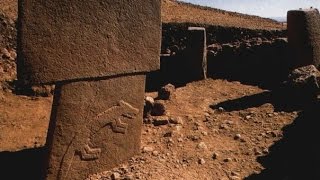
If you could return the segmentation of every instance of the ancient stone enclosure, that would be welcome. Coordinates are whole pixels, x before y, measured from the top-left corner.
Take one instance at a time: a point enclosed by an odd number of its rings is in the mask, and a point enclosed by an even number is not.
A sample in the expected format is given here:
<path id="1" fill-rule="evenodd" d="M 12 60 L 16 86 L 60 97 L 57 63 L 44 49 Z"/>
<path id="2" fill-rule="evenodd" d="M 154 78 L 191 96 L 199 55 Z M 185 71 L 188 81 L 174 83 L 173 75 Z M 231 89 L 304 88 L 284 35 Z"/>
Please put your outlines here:
<path id="1" fill-rule="evenodd" d="M 240 81 L 245 84 L 255 85 L 269 90 L 278 89 L 285 82 L 301 85 L 310 84 L 318 90 L 320 77 L 318 72 L 320 52 L 320 15 L 318 9 L 296 10 L 288 12 L 288 30 L 264 30 L 227 27 L 197 23 L 161 23 L 161 2 L 157 0 L 140 1 L 142 0 L 119 1 L 101 0 L 90 1 L 82 0 L 54 1 L 19 0 L 19 8 L 17 50 L 18 87 L 30 87 L 34 85 L 55 85 L 49 128 L 45 148 L 40 150 L 29 150 L 19 153 L 15 162 L 19 162 L 19 158 L 33 155 L 38 165 L 32 173 L 38 178 L 51 180 L 84 179 L 90 175 L 114 168 L 141 152 L 141 130 L 143 123 L 143 112 L 146 108 L 145 91 L 155 91 L 169 83 L 173 84 L 177 87 L 185 85 L 190 82 L 211 78 L 217 78 Z M 169 85 L 159 90 L 166 91 L 165 99 L 169 97 L 175 86 Z M 288 79 L 288 73 L 292 79 Z"/>

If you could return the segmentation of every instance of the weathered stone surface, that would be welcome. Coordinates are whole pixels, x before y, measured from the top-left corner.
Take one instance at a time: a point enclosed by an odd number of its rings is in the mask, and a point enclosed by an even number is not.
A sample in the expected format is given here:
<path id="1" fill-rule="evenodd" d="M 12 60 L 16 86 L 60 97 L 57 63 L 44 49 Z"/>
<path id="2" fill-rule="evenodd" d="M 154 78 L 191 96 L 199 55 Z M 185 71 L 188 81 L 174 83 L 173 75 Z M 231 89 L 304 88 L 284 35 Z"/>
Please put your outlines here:
<path id="1" fill-rule="evenodd" d="M 47 83 L 66 80 L 110 76 L 114 75 L 138 72 L 144 72 L 159 69 L 159 62 L 161 31 L 160 0 L 120 0 L 116 1 L 110 0 L 95 0 L 91 1 L 83 0 L 70 0 L 66 1 L 56 0 L 45 1 L 33 0 L 21 0 L 19 3 L 19 49 L 21 50 L 19 58 L 19 72 L 20 78 L 27 79 L 27 82 L 36 83 Z"/>
<path id="2" fill-rule="evenodd" d="M 197 27 L 190 27 L 188 28 L 189 32 L 189 39 L 187 53 L 188 51 L 187 60 L 187 73 L 186 75 L 195 80 L 205 79 L 207 76 L 207 59 L 206 32 L 205 28 Z"/>
<path id="3" fill-rule="evenodd" d="M 286 83 L 287 86 L 293 90 L 295 90 L 300 94 L 304 94 L 304 96 L 311 96 L 319 94 L 320 90 L 320 85 L 319 87 L 320 81 L 320 73 L 318 69 L 313 65 L 309 65 L 307 66 L 301 67 L 293 70 L 289 75 L 288 80 Z"/>
<path id="4" fill-rule="evenodd" d="M 305 10 L 296 10 L 288 11 L 287 15 L 288 31 L 288 41 L 290 50 L 293 60 L 290 65 L 293 68 L 314 64 L 317 68 L 320 64 L 320 15 L 318 9 L 307 9 Z"/>
<path id="5" fill-rule="evenodd" d="M 127 76 L 97 81 L 68 83 L 63 85 L 57 85 L 50 128 L 47 141 L 51 149 L 49 161 L 48 176 L 48 180 L 65 179 L 79 180 L 85 179 L 88 175 L 107 170 L 128 159 L 140 151 L 140 140 L 141 132 L 143 107 L 144 101 L 145 75 L 138 75 L 134 76 Z"/>

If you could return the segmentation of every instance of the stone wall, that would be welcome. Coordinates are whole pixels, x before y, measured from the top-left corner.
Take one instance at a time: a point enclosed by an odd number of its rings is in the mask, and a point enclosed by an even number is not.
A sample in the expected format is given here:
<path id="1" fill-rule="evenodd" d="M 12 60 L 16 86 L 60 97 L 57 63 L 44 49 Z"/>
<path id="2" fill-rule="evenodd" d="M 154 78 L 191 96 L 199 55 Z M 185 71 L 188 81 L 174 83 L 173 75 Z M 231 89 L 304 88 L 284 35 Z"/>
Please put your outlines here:
<path id="1" fill-rule="evenodd" d="M 270 88 L 285 78 L 287 74 L 288 55 L 287 30 L 256 30 L 231 27 L 212 26 L 203 24 L 183 23 L 167 23 L 162 26 L 161 69 L 157 72 L 150 74 L 147 83 L 147 90 L 154 90 L 167 83 L 172 83 L 176 85 L 183 85 L 191 81 L 182 72 L 187 57 L 188 27 L 193 26 L 206 28 L 208 59 L 208 76 L 214 78 L 221 78 L 231 80 L 235 80 L 250 84 L 257 85 Z"/>

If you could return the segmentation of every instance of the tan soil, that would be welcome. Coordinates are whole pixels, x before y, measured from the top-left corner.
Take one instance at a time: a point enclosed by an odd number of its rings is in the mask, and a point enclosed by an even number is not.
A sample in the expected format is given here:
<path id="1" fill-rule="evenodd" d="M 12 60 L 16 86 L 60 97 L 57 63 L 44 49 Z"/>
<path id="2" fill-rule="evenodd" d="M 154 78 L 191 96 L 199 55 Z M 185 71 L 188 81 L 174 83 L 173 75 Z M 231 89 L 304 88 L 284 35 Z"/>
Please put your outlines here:
<path id="1" fill-rule="evenodd" d="M 40 98 L 14 95 L 10 93 L 6 92 L 0 92 L 0 151 L 16 151 L 44 146 L 46 138 L 49 119 L 51 110 L 52 98 Z"/>
<path id="2" fill-rule="evenodd" d="M 114 173 L 119 173 L 121 178 L 130 177 L 142 179 L 224 179 L 242 179 L 256 173 L 260 173 L 264 169 L 262 165 L 257 161 L 257 157 L 267 155 L 270 147 L 277 141 L 282 138 L 282 128 L 293 122 L 297 115 L 296 111 L 287 112 L 275 111 L 274 104 L 268 103 L 268 99 L 260 104 L 254 105 L 249 103 L 259 103 L 259 98 L 255 99 L 255 96 L 263 95 L 268 92 L 256 87 L 244 85 L 238 82 L 230 82 L 222 80 L 218 80 L 208 79 L 208 80 L 190 83 L 186 87 L 178 88 L 175 93 L 175 98 L 166 102 L 167 113 L 171 117 L 181 117 L 184 123 L 180 125 L 171 124 L 160 126 L 155 126 L 151 124 L 145 124 L 143 128 L 142 143 L 142 154 L 125 163 L 119 168 L 92 176 L 90 179 L 110 179 Z M 226 101 L 235 100 L 233 105 L 237 105 L 243 97 L 249 97 L 239 109 L 227 111 L 221 111 L 209 107 L 215 105 Z M 146 93 L 150 96 L 156 97 L 158 93 Z M 150 152 L 144 152 L 145 147 L 151 148 Z M 202 143 L 206 144 L 204 148 L 198 146 Z M 206 163 L 200 164 L 202 158 Z M 216 152 L 217 158 L 212 158 Z M 251 97 L 253 102 L 249 102 Z"/>

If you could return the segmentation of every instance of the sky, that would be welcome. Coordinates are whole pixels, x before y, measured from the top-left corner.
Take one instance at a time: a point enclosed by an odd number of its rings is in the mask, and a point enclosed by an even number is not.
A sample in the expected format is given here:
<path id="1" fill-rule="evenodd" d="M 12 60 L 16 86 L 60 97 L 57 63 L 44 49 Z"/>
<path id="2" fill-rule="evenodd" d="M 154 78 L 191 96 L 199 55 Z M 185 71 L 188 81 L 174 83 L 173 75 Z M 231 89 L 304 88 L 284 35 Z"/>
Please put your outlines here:
<path id="1" fill-rule="evenodd" d="M 263 17 L 286 17 L 287 11 L 290 10 L 302 8 L 310 8 L 311 6 L 320 10 L 320 0 L 179 0 L 182 1 L 212 7 L 220 9 L 248 14 L 255 15 Z"/>

